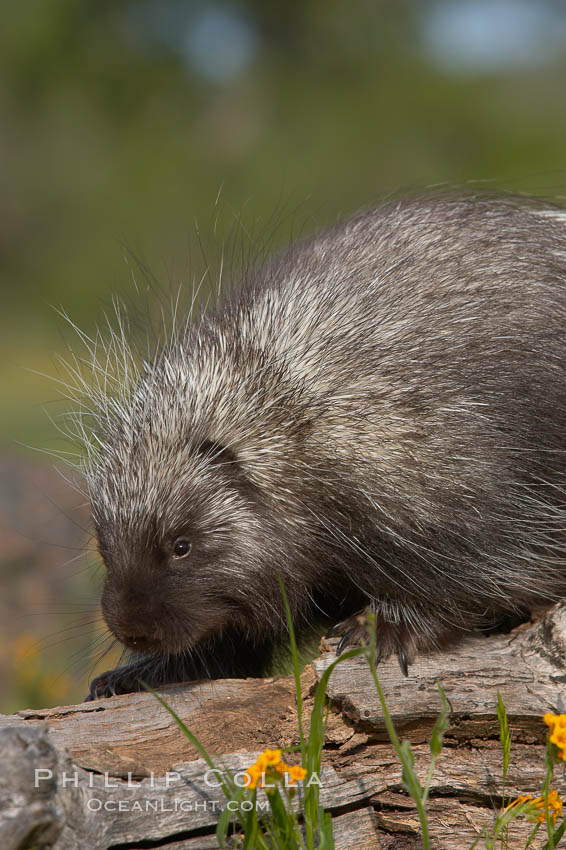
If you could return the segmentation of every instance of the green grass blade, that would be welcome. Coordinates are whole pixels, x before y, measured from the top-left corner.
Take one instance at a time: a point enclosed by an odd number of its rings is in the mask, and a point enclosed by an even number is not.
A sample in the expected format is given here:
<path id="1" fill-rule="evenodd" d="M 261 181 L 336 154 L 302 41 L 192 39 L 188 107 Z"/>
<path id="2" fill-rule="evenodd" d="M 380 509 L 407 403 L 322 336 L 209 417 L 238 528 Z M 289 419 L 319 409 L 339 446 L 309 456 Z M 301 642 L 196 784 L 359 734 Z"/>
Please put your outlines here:
<path id="1" fill-rule="evenodd" d="M 181 730 L 183 734 L 206 762 L 211 769 L 218 770 L 216 766 L 206 750 L 195 735 L 191 732 L 174 710 L 163 698 L 147 685 L 142 682 L 143 687 L 156 698 L 158 702 L 162 705 L 173 718 L 175 722 Z M 227 775 L 225 771 L 219 771 L 218 778 L 225 795 L 227 799 L 230 799 L 236 794 L 241 791 Z"/>
<path id="2" fill-rule="evenodd" d="M 505 807 L 505 789 L 510 757 L 510 736 L 508 724 L 508 720 L 505 707 L 500 693 L 498 691 L 497 713 L 500 729 L 500 740 L 503 753 L 502 799 L 502 806 Z"/>
<path id="3" fill-rule="evenodd" d="M 302 707 L 303 709 L 300 675 L 300 670 L 296 640 L 290 607 L 282 579 L 278 576 L 287 622 L 290 640 L 296 691 L 296 697 L 299 735 L 302 759 L 304 759 L 306 754 L 302 718 Z"/>
<path id="4" fill-rule="evenodd" d="M 369 641 L 369 646 L 363 648 L 367 659 L 378 696 L 382 711 L 387 732 L 391 742 L 401 762 L 403 782 L 417 807 L 422 833 L 423 849 L 429 850 L 430 844 L 428 825 L 424 795 L 424 791 L 413 768 L 414 756 L 409 742 L 400 742 L 387 706 L 384 693 L 377 673 L 376 660 L 377 656 L 376 645 L 375 618 L 369 616 L 369 627 L 368 631 Z"/>
<path id="5" fill-rule="evenodd" d="M 319 807 L 320 838 L 320 842 L 319 846 L 320 850 L 335 850 L 335 846 L 333 832 L 333 822 L 331 814 L 327 812 L 321 807 Z"/>
<path id="6" fill-rule="evenodd" d="M 540 822 L 536 824 L 529 837 L 525 846 L 524 850 L 528 850 L 528 849 L 532 844 L 536 837 L 541 826 Z"/>
<path id="7" fill-rule="evenodd" d="M 438 681 L 437 685 L 442 701 L 442 705 L 441 710 L 437 718 L 432 731 L 430 743 L 430 752 L 435 760 L 441 753 L 444 736 L 450 724 L 449 718 L 450 714 L 450 706 L 442 685 Z"/>
<path id="8" fill-rule="evenodd" d="M 365 653 L 364 647 L 347 651 L 330 663 L 320 678 L 315 692 L 314 703 L 311 715 L 309 736 L 306 748 L 306 758 L 303 764 L 307 771 L 307 781 L 312 774 L 320 775 L 320 764 L 324 738 L 326 697 L 326 690 L 330 676 L 337 665 L 348 659 L 357 657 Z M 314 825 L 319 823 L 319 787 L 316 783 L 305 787 L 305 826 L 308 848 L 314 847 Z"/>
<path id="9" fill-rule="evenodd" d="M 216 835 L 220 848 L 224 848 L 226 845 L 226 841 L 230 825 L 234 819 L 235 813 L 230 811 L 227 807 L 222 812 L 219 819 L 216 830 Z"/>
<path id="10" fill-rule="evenodd" d="M 541 850 L 550 850 L 558 846 L 558 842 L 560 841 L 566 830 L 566 818 L 564 818 L 560 825 L 557 829 L 553 831 L 551 840 L 547 841 Z"/>

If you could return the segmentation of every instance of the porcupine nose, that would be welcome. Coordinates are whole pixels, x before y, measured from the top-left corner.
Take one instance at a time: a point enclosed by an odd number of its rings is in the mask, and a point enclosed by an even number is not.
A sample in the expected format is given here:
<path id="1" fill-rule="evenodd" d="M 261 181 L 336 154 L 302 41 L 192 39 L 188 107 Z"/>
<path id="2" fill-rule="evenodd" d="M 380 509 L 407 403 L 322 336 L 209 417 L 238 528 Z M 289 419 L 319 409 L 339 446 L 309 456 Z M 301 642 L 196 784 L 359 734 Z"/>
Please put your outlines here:
<path id="1" fill-rule="evenodd" d="M 131 581 L 123 585 L 107 582 L 104 589 L 102 601 L 103 614 L 108 625 L 120 642 L 133 651 L 145 654 L 156 651 L 160 646 L 162 635 L 158 613 L 155 604 L 155 594 L 151 594 L 140 581 Z"/>
<path id="2" fill-rule="evenodd" d="M 123 612 L 122 622 L 120 622 L 117 636 L 122 643 L 135 652 L 150 653 L 159 648 L 161 635 L 158 627 L 150 610 L 142 608 L 137 610 L 127 606 Z"/>

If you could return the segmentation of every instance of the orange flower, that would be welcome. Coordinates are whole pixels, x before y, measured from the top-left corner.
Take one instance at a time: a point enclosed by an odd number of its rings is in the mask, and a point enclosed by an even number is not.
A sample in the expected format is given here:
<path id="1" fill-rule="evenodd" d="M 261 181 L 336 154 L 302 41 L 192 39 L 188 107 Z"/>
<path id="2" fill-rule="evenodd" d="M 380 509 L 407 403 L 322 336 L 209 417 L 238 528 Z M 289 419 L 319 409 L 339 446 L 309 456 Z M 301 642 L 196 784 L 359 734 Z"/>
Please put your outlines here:
<path id="1" fill-rule="evenodd" d="M 260 780 L 263 774 L 264 770 L 257 767 L 257 763 L 248 768 L 246 772 L 248 779 L 247 787 L 251 789 L 255 789 L 259 780 Z"/>
<path id="2" fill-rule="evenodd" d="M 299 765 L 290 765 L 282 761 L 275 767 L 280 776 L 288 775 L 289 778 L 288 785 L 294 785 L 297 780 L 303 780 L 307 774 L 307 771 Z"/>
<path id="3" fill-rule="evenodd" d="M 272 750 L 270 749 L 266 749 L 263 754 L 263 757 L 265 760 L 266 765 L 270 765 L 275 766 L 280 763 L 282 753 L 281 749 L 276 749 Z"/>
<path id="4" fill-rule="evenodd" d="M 549 739 L 558 749 L 558 758 L 566 761 L 566 714 L 553 714 L 548 712 L 544 715 L 543 720 L 549 728 Z"/>
<path id="5" fill-rule="evenodd" d="M 281 749 L 266 749 L 257 759 L 255 763 L 247 769 L 246 773 L 248 777 L 248 782 L 247 787 L 251 789 L 255 789 L 262 777 L 271 766 L 278 770 L 278 766 L 281 761 Z M 263 787 L 263 783 L 260 783 L 260 787 Z"/>
<path id="6" fill-rule="evenodd" d="M 254 766 L 261 772 L 263 772 L 267 767 L 267 762 L 265 756 L 265 754 L 261 754 L 256 761 Z"/>
<path id="7" fill-rule="evenodd" d="M 296 781 L 301 781 L 306 777 L 307 773 L 306 769 L 305 769 L 299 765 L 288 766 L 288 774 L 291 780 L 290 784 L 295 784 Z"/>
<path id="8" fill-rule="evenodd" d="M 282 778 L 286 773 L 289 777 L 288 785 L 292 785 L 305 778 L 307 771 L 299 765 L 288 765 L 281 759 L 282 749 L 266 749 L 258 758 L 255 763 L 247 769 L 246 774 L 248 778 L 247 787 L 253 790 L 258 786 L 262 788 L 270 784 L 264 780 L 272 780 Z M 273 788 L 265 787 L 268 793 Z"/>
<path id="9" fill-rule="evenodd" d="M 504 809 L 508 811 L 521 805 L 527 803 L 529 804 L 524 813 L 529 821 L 534 823 L 539 822 L 543 822 L 546 820 L 544 795 L 533 799 L 531 795 L 521 795 Z M 550 790 L 548 797 L 548 807 L 551 821 L 555 824 L 557 816 L 561 816 L 563 803 L 558 794 L 555 790 Z"/>

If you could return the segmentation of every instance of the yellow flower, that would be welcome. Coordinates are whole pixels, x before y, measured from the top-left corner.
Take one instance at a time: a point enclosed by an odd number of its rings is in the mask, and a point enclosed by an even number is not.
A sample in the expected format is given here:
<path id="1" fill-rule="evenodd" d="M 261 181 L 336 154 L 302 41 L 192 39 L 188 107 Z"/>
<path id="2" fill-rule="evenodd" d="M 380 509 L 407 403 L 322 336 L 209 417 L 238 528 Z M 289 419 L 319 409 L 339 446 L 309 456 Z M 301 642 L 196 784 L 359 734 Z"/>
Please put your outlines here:
<path id="1" fill-rule="evenodd" d="M 281 749 L 266 749 L 257 759 L 255 763 L 247 769 L 246 773 L 248 777 L 248 782 L 247 787 L 251 789 L 255 789 L 259 781 L 268 768 L 273 767 L 278 771 L 278 766 L 281 761 Z M 260 786 L 263 787 L 263 782 Z"/>
<path id="2" fill-rule="evenodd" d="M 558 749 L 558 757 L 563 760 L 566 760 L 566 714 L 553 714 L 548 712 L 544 715 L 543 720 L 549 728 L 549 739 Z"/>
<path id="3" fill-rule="evenodd" d="M 268 764 L 265 757 L 265 755 L 263 752 L 258 758 L 255 763 L 255 767 L 262 772 L 265 770 Z"/>
<path id="4" fill-rule="evenodd" d="M 267 748 L 262 755 L 265 760 L 266 765 L 270 765 L 275 766 L 280 763 L 282 753 L 281 749 L 276 749 L 272 750 Z"/>
<path id="5" fill-rule="evenodd" d="M 282 749 L 266 749 L 258 758 L 255 763 L 246 770 L 247 780 L 246 786 L 252 790 L 258 787 L 266 787 L 267 792 L 274 790 L 271 786 L 273 780 L 281 778 L 287 773 L 289 777 L 288 785 L 292 785 L 305 778 L 307 771 L 299 765 L 288 765 L 281 759 Z"/>
<path id="6" fill-rule="evenodd" d="M 263 770 L 258 768 L 256 763 L 248 768 L 246 772 L 248 779 L 247 787 L 251 789 L 255 789 L 259 780 L 262 778 Z"/>
<path id="7" fill-rule="evenodd" d="M 307 771 L 299 765 L 290 765 L 282 761 L 275 768 L 279 775 L 283 777 L 286 773 L 289 777 L 288 785 L 294 785 L 295 781 L 304 779 L 307 773 Z"/>
<path id="8" fill-rule="evenodd" d="M 525 803 L 529 803 L 528 807 L 524 813 L 529 821 L 534 823 L 539 822 L 543 822 L 546 820 L 544 795 L 533 799 L 531 795 L 521 795 L 504 809 L 508 811 Z M 550 790 L 548 797 L 548 806 L 550 818 L 555 825 L 557 816 L 562 814 L 562 808 L 563 804 L 558 794 L 555 790 Z"/>
<path id="9" fill-rule="evenodd" d="M 291 781 L 290 785 L 295 783 L 293 782 L 302 780 L 306 777 L 307 773 L 306 769 L 305 769 L 299 765 L 294 765 L 289 766 L 288 773 Z"/>
<path id="10" fill-rule="evenodd" d="M 548 804 L 552 819 L 554 824 L 555 823 L 557 815 L 562 816 L 562 811 L 563 803 L 556 790 L 550 790 L 548 797 Z M 544 799 L 543 802 L 544 805 Z"/>

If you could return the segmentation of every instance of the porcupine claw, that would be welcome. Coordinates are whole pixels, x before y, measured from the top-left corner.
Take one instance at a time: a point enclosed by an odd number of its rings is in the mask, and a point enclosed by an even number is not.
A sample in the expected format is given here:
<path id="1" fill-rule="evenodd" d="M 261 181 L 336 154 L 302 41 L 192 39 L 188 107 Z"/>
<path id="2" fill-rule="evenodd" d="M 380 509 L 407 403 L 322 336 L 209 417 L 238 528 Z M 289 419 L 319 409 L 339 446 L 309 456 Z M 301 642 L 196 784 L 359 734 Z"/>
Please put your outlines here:
<path id="1" fill-rule="evenodd" d="M 150 671 L 146 664 L 133 662 L 103 673 L 97 676 L 90 684 L 89 693 L 84 702 L 135 692 L 143 689 L 139 679 L 150 679 Z"/>
<path id="2" fill-rule="evenodd" d="M 90 701 L 94 701 L 102 697 L 106 697 L 115 695 L 115 692 L 107 679 L 108 674 L 112 671 L 108 671 L 98 676 L 90 683 L 89 692 L 83 701 L 85 702 Z"/>
<path id="3" fill-rule="evenodd" d="M 336 656 L 339 656 L 350 647 L 354 647 L 362 645 L 359 638 L 359 629 L 357 626 L 351 628 L 346 631 L 336 648 Z M 376 665 L 380 663 L 383 657 L 383 653 L 380 647 L 376 647 Z"/>
<path id="4" fill-rule="evenodd" d="M 360 641 L 359 626 L 355 626 L 346 630 L 336 648 L 336 657 L 340 656 L 350 645 L 360 645 Z M 404 676 L 408 678 L 409 672 L 409 655 L 404 645 L 400 645 L 396 652 L 400 668 Z M 383 651 L 378 646 L 376 656 L 376 664 L 379 664 L 383 657 Z M 331 635 L 344 624 L 339 624 L 328 633 Z"/>
<path id="5" fill-rule="evenodd" d="M 398 652 L 398 658 L 400 667 L 402 672 L 405 677 L 408 677 L 408 669 L 409 661 L 407 653 L 405 647 L 402 646 Z"/>
<path id="6" fill-rule="evenodd" d="M 348 646 L 352 639 L 356 631 L 356 628 L 349 628 L 346 632 L 341 639 L 337 646 L 336 651 L 336 655 L 338 656 L 342 654 Z"/>

